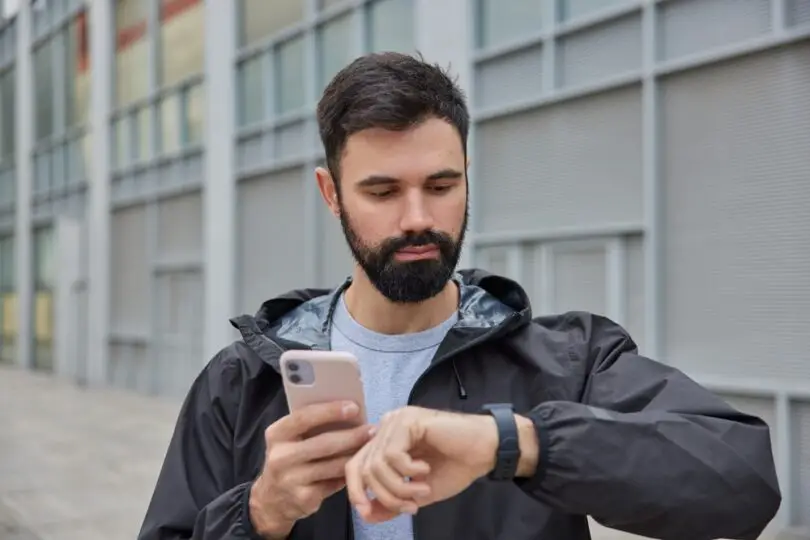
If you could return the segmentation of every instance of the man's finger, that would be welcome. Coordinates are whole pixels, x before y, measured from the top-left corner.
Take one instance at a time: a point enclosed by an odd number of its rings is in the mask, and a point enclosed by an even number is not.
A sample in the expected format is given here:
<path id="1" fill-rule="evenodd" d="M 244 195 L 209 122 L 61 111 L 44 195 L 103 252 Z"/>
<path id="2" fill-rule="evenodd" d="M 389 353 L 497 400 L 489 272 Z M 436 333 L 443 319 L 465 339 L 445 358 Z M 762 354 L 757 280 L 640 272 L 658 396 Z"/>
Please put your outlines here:
<path id="1" fill-rule="evenodd" d="M 300 462 L 310 462 L 340 455 L 353 454 L 371 439 L 371 426 L 363 425 L 352 429 L 346 429 L 320 434 L 296 443 L 296 456 Z"/>
<path id="2" fill-rule="evenodd" d="M 362 468 L 366 458 L 371 449 L 373 442 L 368 443 L 346 464 L 345 471 L 345 479 L 347 490 L 347 494 L 352 505 L 356 507 L 361 514 L 370 510 L 370 502 L 366 494 L 366 487 L 363 480 L 362 473 Z"/>
<path id="3" fill-rule="evenodd" d="M 360 409 L 355 402 L 334 402 L 314 404 L 301 408 L 278 420 L 267 429 L 266 436 L 267 440 L 277 442 L 294 440 L 300 438 L 308 432 L 316 428 L 329 423 L 355 420 Z"/>
<path id="4" fill-rule="evenodd" d="M 372 463 L 367 463 L 366 483 L 378 497 L 383 504 L 393 510 L 395 509 L 401 512 L 415 513 L 416 509 L 415 500 L 427 497 L 431 491 L 425 483 L 409 482 L 405 479 L 410 474 L 402 474 L 391 465 L 392 456 L 371 456 Z M 410 460 L 407 456 L 398 461 Z M 420 471 L 425 469 L 419 467 Z"/>
<path id="5" fill-rule="evenodd" d="M 351 456 L 340 456 L 305 464 L 297 466 L 294 476 L 297 484 L 302 485 L 307 485 L 319 483 L 326 481 L 338 480 L 342 487 L 345 477 L 345 467 Z"/>

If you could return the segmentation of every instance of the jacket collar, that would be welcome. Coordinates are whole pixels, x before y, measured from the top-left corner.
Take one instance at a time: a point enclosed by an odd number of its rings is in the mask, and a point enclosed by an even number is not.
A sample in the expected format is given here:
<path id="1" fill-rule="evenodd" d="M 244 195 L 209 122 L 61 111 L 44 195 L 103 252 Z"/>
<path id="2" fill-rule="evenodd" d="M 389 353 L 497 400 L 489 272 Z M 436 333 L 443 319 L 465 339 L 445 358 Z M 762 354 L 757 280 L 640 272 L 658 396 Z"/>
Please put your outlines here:
<path id="1" fill-rule="evenodd" d="M 265 302 L 255 316 L 243 315 L 231 320 L 232 325 L 239 330 L 247 344 L 266 361 L 278 369 L 278 358 L 284 349 L 329 349 L 332 316 L 341 296 L 351 283 L 351 277 L 334 290 L 308 289 L 294 291 Z M 467 336 L 486 332 L 502 326 L 508 321 L 528 321 L 531 317 L 531 307 L 527 296 L 521 287 L 513 281 L 478 270 L 458 271 L 453 277 L 459 288 L 459 320 L 450 332 L 461 331 Z"/>

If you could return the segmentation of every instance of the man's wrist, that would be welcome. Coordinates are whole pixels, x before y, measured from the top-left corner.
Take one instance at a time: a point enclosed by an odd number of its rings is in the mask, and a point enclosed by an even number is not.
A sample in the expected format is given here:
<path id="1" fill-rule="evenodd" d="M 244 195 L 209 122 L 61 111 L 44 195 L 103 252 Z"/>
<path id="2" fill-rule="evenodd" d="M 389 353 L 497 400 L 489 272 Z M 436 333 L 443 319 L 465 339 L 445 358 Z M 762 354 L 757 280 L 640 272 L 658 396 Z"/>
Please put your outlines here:
<path id="1" fill-rule="evenodd" d="M 516 477 L 521 478 L 528 478 L 534 476 L 538 466 L 540 451 L 540 446 L 539 441 L 534 423 L 531 419 L 516 414 L 515 419 L 517 424 L 520 453 L 520 457 L 516 473 Z"/>
<path id="2" fill-rule="evenodd" d="M 292 528 L 291 526 L 281 525 L 268 514 L 266 506 L 262 503 L 260 493 L 261 487 L 260 483 L 262 479 L 257 479 L 250 488 L 249 506 L 249 516 L 253 527 L 260 536 L 268 540 L 285 540 L 288 536 Z"/>

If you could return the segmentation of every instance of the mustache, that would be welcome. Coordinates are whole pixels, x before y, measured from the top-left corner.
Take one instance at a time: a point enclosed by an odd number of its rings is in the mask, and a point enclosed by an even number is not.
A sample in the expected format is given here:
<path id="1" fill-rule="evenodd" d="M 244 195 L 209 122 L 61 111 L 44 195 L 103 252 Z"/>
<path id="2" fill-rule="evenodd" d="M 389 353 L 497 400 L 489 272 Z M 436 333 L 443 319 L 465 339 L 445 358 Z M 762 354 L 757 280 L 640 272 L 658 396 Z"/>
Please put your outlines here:
<path id="1" fill-rule="evenodd" d="M 410 247 L 418 247 L 428 245 L 435 245 L 442 251 L 453 245 L 453 242 L 449 235 L 435 231 L 430 230 L 389 239 L 384 242 L 380 250 L 386 257 L 391 256 L 398 251 Z"/>

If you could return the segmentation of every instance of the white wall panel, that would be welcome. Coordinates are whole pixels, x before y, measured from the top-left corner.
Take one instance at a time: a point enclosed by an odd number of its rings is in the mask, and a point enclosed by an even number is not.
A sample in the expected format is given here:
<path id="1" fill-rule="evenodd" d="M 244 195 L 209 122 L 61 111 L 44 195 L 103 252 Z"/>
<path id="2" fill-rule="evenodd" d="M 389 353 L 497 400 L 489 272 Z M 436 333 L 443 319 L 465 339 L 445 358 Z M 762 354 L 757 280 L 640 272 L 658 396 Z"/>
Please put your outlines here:
<path id="1" fill-rule="evenodd" d="M 161 200 L 158 204 L 158 223 L 157 246 L 159 261 L 174 261 L 201 260 L 203 248 L 202 237 L 202 195 L 198 192 Z M 211 217 L 216 220 L 216 215 Z"/>
<path id="2" fill-rule="evenodd" d="M 111 219 L 111 273 L 110 277 L 111 313 L 111 330 L 115 333 L 133 333 L 144 334 L 148 331 L 150 314 L 149 306 L 151 262 L 148 257 L 147 246 L 147 216 L 145 206 L 139 205 L 115 211 Z"/>
<path id="3" fill-rule="evenodd" d="M 238 189 L 238 262 L 239 311 L 254 313 L 265 300 L 295 288 L 313 286 L 304 281 L 307 275 L 304 266 L 306 262 L 305 252 L 304 171 L 300 167 L 240 182 Z"/>
<path id="4" fill-rule="evenodd" d="M 564 227 L 642 221 L 641 103 L 639 87 L 629 87 L 480 123 L 476 128 L 474 161 L 476 165 L 477 231 L 482 232 L 521 230 L 544 230 Z"/>
<path id="5" fill-rule="evenodd" d="M 658 22 L 659 33 L 658 51 L 660 60 L 668 60 L 737 43 L 763 35 L 770 29 L 772 0 L 671 0 L 660 4 Z"/>
<path id="6" fill-rule="evenodd" d="M 664 349 L 669 362 L 693 371 L 729 376 L 780 377 L 810 381 L 810 340 L 805 321 L 810 308 L 810 208 L 810 72 L 810 44 L 804 43 L 677 75 L 664 81 L 662 90 L 663 160 L 666 277 L 664 310 L 666 325 Z"/>

